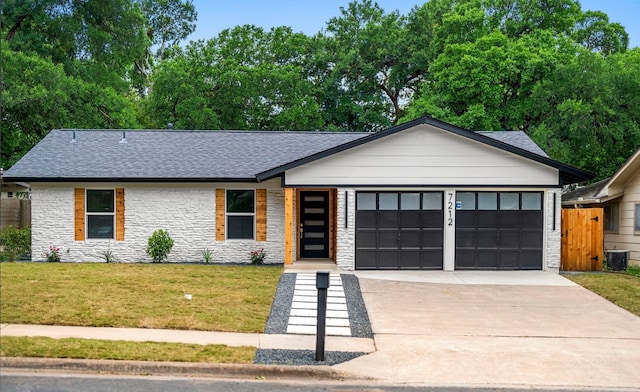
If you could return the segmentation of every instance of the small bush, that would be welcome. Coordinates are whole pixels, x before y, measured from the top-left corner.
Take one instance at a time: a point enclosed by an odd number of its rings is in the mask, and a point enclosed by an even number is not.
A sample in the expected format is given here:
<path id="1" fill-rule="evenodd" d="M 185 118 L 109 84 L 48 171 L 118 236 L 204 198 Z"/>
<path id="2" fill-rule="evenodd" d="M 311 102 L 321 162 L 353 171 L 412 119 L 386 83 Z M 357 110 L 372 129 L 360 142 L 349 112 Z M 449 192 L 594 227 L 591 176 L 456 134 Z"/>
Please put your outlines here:
<path id="1" fill-rule="evenodd" d="M 264 248 L 261 248 L 261 249 L 253 251 L 250 252 L 250 257 L 252 265 L 253 264 L 263 264 L 266 256 L 266 251 L 265 253 Z"/>
<path id="2" fill-rule="evenodd" d="M 2 260 L 12 261 L 16 261 L 31 251 L 31 228 L 27 227 L 22 229 L 15 228 L 14 226 L 7 226 L 0 234 L 0 244 L 3 248 L 2 255 Z"/>
<path id="3" fill-rule="evenodd" d="M 203 258 L 205 263 L 209 263 L 211 261 L 212 257 L 212 251 L 208 248 L 204 248 L 201 252 Z"/>
<path id="4" fill-rule="evenodd" d="M 636 265 L 629 265 L 626 270 L 627 274 L 628 274 L 640 277 L 640 266 Z"/>
<path id="5" fill-rule="evenodd" d="M 44 254 L 47 259 L 48 262 L 60 262 L 61 260 L 60 256 L 61 248 L 56 246 L 50 246 L 49 251 L 45 251 Z"/>
<path id="6" fill-rule="evenodd" d="M 162 229 L 158 229 L 149 237 L 148 241 L 148 245 L 146 251 L 151 257 L 155 263 L 160 263 L 167 259 L 170 252 L 174 244 L 174 242 L 169 235 L 168 232 Z"/>

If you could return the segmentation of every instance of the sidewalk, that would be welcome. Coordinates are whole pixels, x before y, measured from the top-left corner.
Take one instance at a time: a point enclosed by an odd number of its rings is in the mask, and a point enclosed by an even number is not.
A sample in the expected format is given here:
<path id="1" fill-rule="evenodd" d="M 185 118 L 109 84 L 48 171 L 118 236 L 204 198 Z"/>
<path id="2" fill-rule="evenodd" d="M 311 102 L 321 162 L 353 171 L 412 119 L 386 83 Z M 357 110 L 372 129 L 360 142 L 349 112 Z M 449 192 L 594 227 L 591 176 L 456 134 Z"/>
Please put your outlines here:
<path id="1" fill-rule="evenodd" d="M 78 338 L 111 340 L 170 342 L 207 345 L 208 344 L 222 344 L 230 346 L 249 346 L 264 349 L 315 350 L 316 339 L 314 335 L 247 333 L 154 329 L 91 327 L 8 324 L 1 324 L 0 329 L 0 336 L 40 336 L 58 339 L 63 338 Z M 325 343 L 326 351 L 364 352 L 369 353 L 375 351 L 374 339 L 338 336 L 327 336 Z"/>

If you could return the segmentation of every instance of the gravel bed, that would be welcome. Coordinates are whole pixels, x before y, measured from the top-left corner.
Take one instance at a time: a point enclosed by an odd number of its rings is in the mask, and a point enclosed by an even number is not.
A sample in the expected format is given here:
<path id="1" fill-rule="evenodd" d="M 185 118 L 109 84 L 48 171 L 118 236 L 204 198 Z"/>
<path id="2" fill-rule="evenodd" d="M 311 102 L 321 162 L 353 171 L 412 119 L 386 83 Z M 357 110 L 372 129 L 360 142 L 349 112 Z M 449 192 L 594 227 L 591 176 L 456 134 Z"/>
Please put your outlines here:
<path id="1" fill-rule="evenodd" d="M 293 273 L 282 273 L 271 308 L 264 332 L 268 334 L 286 334 L 287 328 L 295 286 L 297 274 Z"/>
<path id="2" fill-rule="evenodd" d="M 355 275 L 343 274 L 341 276 L 346 299 L 347 306 L 350 319 L 351 333 L 353 337 L 373 338 L 373 334 L 367 312 L 361 292 L 358 279 Z"/>
<path id="3" fill-rule="evenodd" d="M 330 351 L 325 351 L 325 361 L 315 361 L 315 351 L 311 350 L 296 350 L 274 349 L 260 349 L 256 351 L 255 364 L 282 365 L 326 365 L 331 366 L 351 360 L 366 354 L 362 352 L 352 352 Z"/>

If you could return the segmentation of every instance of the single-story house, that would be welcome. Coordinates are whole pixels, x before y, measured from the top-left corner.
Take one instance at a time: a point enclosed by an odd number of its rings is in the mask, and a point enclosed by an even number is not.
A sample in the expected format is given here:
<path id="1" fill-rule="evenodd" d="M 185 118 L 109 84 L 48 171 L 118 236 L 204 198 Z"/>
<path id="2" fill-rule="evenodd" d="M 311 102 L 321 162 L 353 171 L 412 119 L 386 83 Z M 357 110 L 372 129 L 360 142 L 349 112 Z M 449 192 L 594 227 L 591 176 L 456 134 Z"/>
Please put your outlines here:
<path id="1" fill-rule="evenodd" d="M 640 148 L 609 178 L 577 189 L 562 196 L 562 207 L 573 208 L 588 208 L 599 207 L 604 209 L 604 246 L 606 251 L 616 250 L 621 251 L 625 250 L 629 251 L 629 264 L 640 265 Z"/>
<path id="2" fill-rule="evenodd" d="M 157 229 L 166 229 L 176 242 L 168 260 L 172 262 L 201 260 L 202 249 L 211 249 L 214 262 L 249 261 L 249 252 L 264 248 L 267 262 L 288 264 L 321 259 L 334 261 L 340 269 L 429 269 L 450 271 L 457 269 L 521 269 L 558 270 L 560 259 L 560 198 L 562 186 L 592 179 L 592 174 L 551 159 L 522 132 L 471 132 L 427 116 L 377 133 L 149 130 L 53 130 L 5 174 L 6 180 L 30 183 L 32 198 L 32 252 L 35 258 L 51 246 L 62 247 L 62 261 L 101 261 L 100 252 L 110 249 L 119 261 L 150 261 L 145 252 L 148 237 Z"/>

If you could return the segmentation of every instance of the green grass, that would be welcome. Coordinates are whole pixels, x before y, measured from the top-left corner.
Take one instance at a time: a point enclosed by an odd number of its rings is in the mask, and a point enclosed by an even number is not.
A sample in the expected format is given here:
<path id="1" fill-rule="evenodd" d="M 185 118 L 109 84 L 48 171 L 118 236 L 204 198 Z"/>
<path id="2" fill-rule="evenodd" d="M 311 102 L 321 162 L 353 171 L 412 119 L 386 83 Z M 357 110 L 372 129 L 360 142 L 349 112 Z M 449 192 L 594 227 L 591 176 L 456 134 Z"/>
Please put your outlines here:
<path id="1" fill-rule="evenodd" d="M 151 264 L 53 263 L 1 263 L 0 268 L 0 323 L 11 323 L 113 327 L 155 328 L 244 332 L 261 332 L 264 328 L 282 269 L 281 267 L 200 265 Z M 193 294 L 190 302 L 184 298 L 184 294 Z"/>
<path id="2" fill-rule="evenodd" d="M 640 277 L 622 273 L 584 273 L 576 274 L 564 275 L 565 277 L 603 297 L 621 307 L 640 317 Z"/>
<path id="3" fill-rule="evenodd" d="M 68 358 L 157 361 L 194 362 L 225 363 L 253 363 L 256 349 L 252 347 L 230 347 L 222 345 L 204 345 L 169 343 L 115 341 L 79 339 L 74 338 L 54 339 L 43 337 L 16 337 L 2 336 L 0 340 L 0 356 L 9 357 Z"/>

